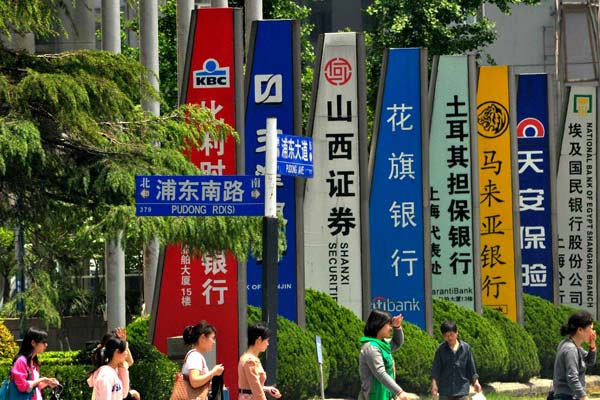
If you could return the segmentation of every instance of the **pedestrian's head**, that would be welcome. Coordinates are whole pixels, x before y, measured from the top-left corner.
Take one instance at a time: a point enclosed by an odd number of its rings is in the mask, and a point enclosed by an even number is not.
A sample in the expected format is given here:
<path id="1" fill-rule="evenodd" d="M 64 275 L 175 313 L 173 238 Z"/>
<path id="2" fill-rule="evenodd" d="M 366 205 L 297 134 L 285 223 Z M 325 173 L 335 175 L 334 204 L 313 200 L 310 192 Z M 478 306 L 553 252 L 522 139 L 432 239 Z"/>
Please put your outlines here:
<path id="1" fill-rule="evenodd" d="M 392 318 L 391 314 L 385 311 L 378 309 L 373 309 L 369 315 L 364 329 L 364 336 L 368 337 L 377 338 L 381 330 L 389 324 L 388 329 L 387 335 L 382 335 L 385 337 L 389 336 L 390 331 L 391 333 L 392 327 L 391 329 Z"/>
<path id="2" fill-rule="evenodd" d="M 190 325 L 185 328 L 182 335 L 185 345 L 194 346 L 199 352 L 206 352 L 211 350 L 216 340 L 216 335 L 217 331 L 214 326 L 203 320 L 195 325 Z"/>
<path id="3" fill-rule="evenodd" d="M 449 345 L 454 346 L 458 336 L 458 330 L 457 326 L 455 322 L 451 320 L 447 320 L 441 323 L 440 330 L 445 340 Z"/>
<path id="4" fill-rule="evenodd" d="M 37 355 L 42 353 L 46 350 L 48 342 L 47 343 L 48 336 L 47 332 L 33 327 L 30 327 L 26 332 L 22 341 L 17 357 L 22 356 L 26 356 L 28 363 L 32 361 L 32 359 L 35 364 L 39 365 L 37 358 Z"/>
<path id="5" fill-rule="evenodd" d="M 247 331 L 248 347 L 253 346 L 259 346 L 259 352 L 264 352 L 268 346 L 269 340 L 271 336 L 271 332 L 264 322 L 259 322 L 249 326 Z"/>
<path id="6" fill-rule="evenodd" d="M 566 324 L 562 326 L 560 332 L 562 336 L 566 335 L 573 336 L 577 334 L 581 334 L 585 336 L 586 332 L 589 336 L 590 331 L 593 329 L 593 317 L 589 312 L 585 311 L 581 311 L 571 315 L 568 320 Z M 587 337 L 584 337 L 584 340 L 587 340 Z"/>
<path id="7" fill-rule="evenodd" d="M 127 346 L 125 341 L 113 335 L 106 335 L 103 338 L 103 343 L 98 346 L 94 351 L 92 355 L 92 362 L 95 368 L 94 371 L 110 362 L 114 359 L 119 364 L 126 360 L 127 354 Z"/>

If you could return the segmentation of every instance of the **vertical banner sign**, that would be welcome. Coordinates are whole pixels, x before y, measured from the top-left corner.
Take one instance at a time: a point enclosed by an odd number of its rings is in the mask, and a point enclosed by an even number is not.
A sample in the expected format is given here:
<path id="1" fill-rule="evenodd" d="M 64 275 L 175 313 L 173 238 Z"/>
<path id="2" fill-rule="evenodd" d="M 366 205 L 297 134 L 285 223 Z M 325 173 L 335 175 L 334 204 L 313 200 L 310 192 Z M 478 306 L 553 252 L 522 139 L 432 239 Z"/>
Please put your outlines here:
<path id="1" fill-rule="evenodd" d="M 483 305 L 496 309 L 513 321 L 517 321 L 517 309 L 513 220 L 513 200 L 511 153 L 511 141 L 509 121 L 509 87 L 507 66 L 480 67 L 477 101 L 480 214 L 480 242 L 482 300 Z"/>
<path id="2" fill-rule="evenodd" d="M 597 240 L 596 157 L 597 113 L 596 87 L 572 86 L 570 90 L 559 163 L 557 187 L 561 188 L 557 193 L 559 271 L 559 290 L 560 303 L 587 310 L 597 318 L 597 272 L 596 255 Z"/>
<path id="3" fill-rule="evenodd" d="M 249 59 L 247 63 L 246 92 L 247 97 L 245 131 L 245 170 L 247 175 L 265 175 L 266 133 L 266 118 L 277 117 L 277 134 L 295 135 L 300 132 L 295 132 L 294 107 L 300 96 L 294 89 L 294 79 L 300 79 L 294 76 L 295 63 L 299 65 L 300 60 L 296 57 L 294 38 L 299 36 L 293 32 L 299 29 L 297 21 L 285 20 L 266 20 L 253 22 Z M 296 237 L 295 178 L 291 176 L 277 175 L 277 212 L 283 216 L 285 226 L 287 247 L 283 256 L 279 261 L 278 306 L 278 313 L 291 321 L 297 321 Z M 262 303 L 262 261 L 250 257 L 247 263 L 248 304 L 261 307 Z"/>
<path id="4" fill-rule="evenodd" d="M 313 143 L 314 178 L 306 181 L 304 209 L 305 258 L 305 286 L 327 293 L 340 304 L 354 311 L 358 316 L 362 316 L 360 184 L 362 184 L 359 169 L 359 118 L 364 118 L 364 110 L 359 110 L 358 101 L 357 39 L 363 37 L 349 32 L 345 33 L 327 33 L 322 37 L 321 56 L 315 75 L 318 83 L 312 101 L 311 120 Z"/>
<path id="5" fill-rule="evenodd" d="M 200 255 L 195 257 L 187 246 L 170 245 L 165 250 L 164 265 L 159 273 L 160 291 L 155 303 L 153 344 L 163 352 L 167 351 L 167 337 L 181 335 L 185 326 L 205 319 L 215 326 L 219 333 L 219 341 L 217 347 L 217 363 L 222 363 L 229 372 L 225 378 L 225 383 L 233 393 L 237 393 L 238 318 L 231 318 L 238 313 L 237 279 L 238 273 L 237 259 L 228 251 Z M 215 116 L 235 128 L 235 82 L 241 78 L 234 75 L 242 57 L 234 52 L 234 38 L 241 36 L 240 11 L 229 8 L 210 9 L 202 8 L 192 11 L 190 36 L 193 40 L 188 49 L 186 64 L 187 85 L 181 98 L 182 102 L 201 105 L 210 108 Z M 190 160 L 206 174 L 217 175 L 236 175 L 235 140 L 231 137 L 222 142 L 205 138 L 201 148 L 189 154 Z"/>
<path id="6" fill-rule="evenodd" d="M 551 192 L 550 188 L 551 170 L 549 155 L 548 104 L 548 80 L 546 74 L 525 74 L 518 77 L 517 112 L 518 167 L 519 181 L 520 237 L 520 245 L 522 264 L 522 286 L 525 293 L 538 296 L 552 302 L 554 301 L 553 292 L 551 210 Z"/>
<path id="7" fill-rule="evenodd" d="M 425 329 L 424 284 L 424 253 L 423 198 L 421 102 L 421 50 L 416 48 L 387 50 L 386 57 L 382 97 L 377 110 L 377 128 L 374 156 L 369 210 L 371 266 L 371 307 L 388 311 L 394 315 L 402 313 L 406 320 Z"/>
<path id="8" fill-rule="evenodd" d="M 432 296 L 453 302 L 468 309 L 475 310 L 475 292 L 473 250 L 473 217 L 471 168 L 473 163 L 471 157 L 470 105 L 473 100 L 469 98 L 468 56 L 441 56 L 439 60 L 433 104 L 430 140 L 430 183 Z"/>

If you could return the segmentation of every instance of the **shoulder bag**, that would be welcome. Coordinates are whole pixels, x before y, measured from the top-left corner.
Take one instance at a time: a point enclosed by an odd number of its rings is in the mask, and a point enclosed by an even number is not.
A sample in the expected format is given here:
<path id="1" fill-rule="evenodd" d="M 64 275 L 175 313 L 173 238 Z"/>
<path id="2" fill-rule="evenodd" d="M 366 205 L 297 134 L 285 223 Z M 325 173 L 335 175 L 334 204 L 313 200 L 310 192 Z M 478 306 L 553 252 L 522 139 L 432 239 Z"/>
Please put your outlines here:
<path id="1" fill-rule="evenodd" d="M 175 376 L 175 380 L 170 400 L 208 400 L 208 396 L 211 383 L 210 381 L 198 388 L 193 388 L 189 382 L 189 378 L 185 376 L 179 371 Z M 184 365 L 187 359 L 187 354 L 183 362 Z"/>

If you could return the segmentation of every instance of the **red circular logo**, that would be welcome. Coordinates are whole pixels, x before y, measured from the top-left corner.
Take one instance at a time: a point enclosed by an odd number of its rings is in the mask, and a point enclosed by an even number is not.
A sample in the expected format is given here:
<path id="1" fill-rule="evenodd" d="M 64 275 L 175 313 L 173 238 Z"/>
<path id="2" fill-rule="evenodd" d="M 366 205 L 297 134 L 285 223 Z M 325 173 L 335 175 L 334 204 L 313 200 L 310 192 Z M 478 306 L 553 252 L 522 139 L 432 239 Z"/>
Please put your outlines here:
<path id="1" fill-rule="evenodd" d="M 352 75 L 352 68 L 350 64 L 346 59 L 339 57 L 329 60 L 325 66 L 324 72 L 326 80 L 331 84 L 335 86 L 341 86 L 347 83 L 350 79 Z"/>

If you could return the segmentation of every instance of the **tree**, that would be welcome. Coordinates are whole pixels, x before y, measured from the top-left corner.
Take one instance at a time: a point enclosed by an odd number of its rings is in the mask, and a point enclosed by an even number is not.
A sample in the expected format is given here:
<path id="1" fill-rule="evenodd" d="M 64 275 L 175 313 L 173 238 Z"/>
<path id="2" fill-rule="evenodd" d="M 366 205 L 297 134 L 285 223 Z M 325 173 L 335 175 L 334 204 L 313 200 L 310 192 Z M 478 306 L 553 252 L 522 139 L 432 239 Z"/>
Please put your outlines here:
<path id="1" fill-rule="evenodd" d="M 367 66 L 369 103 L 375 107 L 383 53 L 386 48 L 411 47 L 427 47 L 429 56 L 457 54 L 478 50 L 492 43 L 496 37 L 493 23 L 486 17 L 479 16 L 479 11 L 484 3 L 496 5 L 502 12 L 509 14 L 511 5 L 520 3 L 533 5 L 538 4 L 540 0 L 424 0 L 420 1 L 404 0 L 374 0 L 365 13 L 371 17 L 372 27 L 366 37 L 369 51 Z"/>

